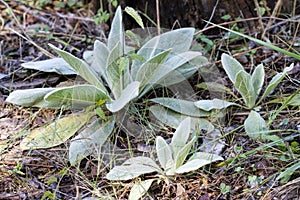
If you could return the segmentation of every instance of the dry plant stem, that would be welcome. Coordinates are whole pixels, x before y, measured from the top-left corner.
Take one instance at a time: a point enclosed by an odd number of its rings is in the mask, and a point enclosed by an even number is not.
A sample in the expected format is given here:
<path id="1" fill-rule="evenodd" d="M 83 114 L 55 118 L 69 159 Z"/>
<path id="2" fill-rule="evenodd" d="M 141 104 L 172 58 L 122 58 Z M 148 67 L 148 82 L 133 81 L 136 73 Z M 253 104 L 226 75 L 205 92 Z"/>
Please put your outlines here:
<path id="1" fill-rule="evenodd" d="M 24 39 L 28 41 L 42 52 L 46 55 L 52 58 L 56 57 L 55 56 L 43 48 L 38 45 L 28 36 L 20 23 L 16 17 L 10 6 L 4 1 L 2 0 L 0 0 L 0 2 L 6 6 L 13 17 L 18 26 L 21 30 L 25 36 L 24 36 L 20 33 L 10 28 L 7 29 L 10 30 L 18 35 Z"/>
<path id="2" fill-rule="evenodd" d="M 257 14 L 258 18 L 259 17 L 258 21 L 261 29 L 263 32 L 264 33 L 265 33 L 265 29 L 262 21 L 262 15 L 261 17 L 260 7 L 258 1 L 259 0 L 254 0 L 255 5 Z M 270 42 L 269 39 L 264 37 L 264 34 L 262 34 L 262 39 L 263 39 L 268 42 Z"/>
<path id="3" fill-rule="evenodd" d="M 212 22 L 211 21 L 215 13 L 217 7 L 219 3 L 219 0 L 217 0 L 214 6 L 213 10 L 209 19 L 208 22 Z M 206 26 L 205 24 L 204 29 L 207 28 L 207 27 L 209 24 L 210 23 L 206 23 Z"/>
<path id="4" fill-rule="evenodd" d="M 296 14 L 295 10 L 296 12 L 297 0 L 294 0 L 293 5 L 292 13 L 292 17 L 294 17 Z"/>
<path id="5" fill-rule="evenodd" d="M 284 19 L 284 20 L 273 25 L 265 28 L 266 31 L 274 28 L 275 27 L 279 26 L 288 22 L 291 22 L 298 23 L 298 21 L 300 18 L 300 16 L 298 15 L 296 16 L 295 16 L 289 19 Z M 297 33 L 296 31 L 295 34 Z"/>
<path id="6" fill-rule="evenodd" d="M 217 25 L 221 26 L 237 23 L 241 22 L 250 21 L 259 20 L 259 17 L 252 17 L 254 18 L 250 18 L 244 19 L 236 20 L 228 22 L 224 22 Z M 215 28 L 215 26 L 213 25 L 211 26 L 210 26 L 201 30 L 200 30 L 194 34 L 196 35 L 200 34 L 210 29 Z M 281 23 L 286 23 L 287 19 L 286 19 L 275 17 L 276 18 L 271 18 L 275 20 L 281 20 L 285 22 L 278 22 Z M 298 22 L 297 20 L 298 18 L 299 20 L 300 16 L 294 16 L 296 17 L 288 20 L 289 21 Z M 269 19 L 272 17 L 262 17 L 262 19 Z"/>
<path id="7" fill-rule="evenodd" d="M 278 12 L 279 14 L 282 4 L 282 0 L 278 0 L 272 13 L 271 18 L 268 22 L 266 27 L 263 32 L 262 37 L 263 38 L 265 38 L 266 30 L 266 29 L 272 25 L 274 21 L 272 18 L 274 18 L 277 14 Z M 258 0 L 254 0 L 256 1 Z"/>
<path id="8" fill-rule="evenodd" d="M 160 20 L 159 5 L 159 0 L 156 0 L 156 8 L 157 22 L 157 27 L 158 35 L 160 35 Z"/>

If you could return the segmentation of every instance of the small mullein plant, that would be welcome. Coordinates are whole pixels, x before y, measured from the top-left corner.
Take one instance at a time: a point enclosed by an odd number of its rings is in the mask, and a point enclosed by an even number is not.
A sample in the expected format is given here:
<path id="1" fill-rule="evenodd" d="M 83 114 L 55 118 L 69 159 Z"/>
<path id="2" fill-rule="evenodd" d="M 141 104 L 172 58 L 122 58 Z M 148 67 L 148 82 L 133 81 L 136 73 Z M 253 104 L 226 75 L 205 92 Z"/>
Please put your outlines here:
<path id="1" fill-rule="evenodd" d="M 206 111 L 210 111 L 214 109 L 221 109 L 226 108 L 230 106 L 240 106 L 249 110 L 251 110 L 247 118 L 244 122 L 244 127 L 246 132 L 251 138 L 260 139 L 265 139 L 278 140 L 279 138 L 267 135 L 268 131 L 268 127 L 265 121 L 257 111 L 260 109 L 260 105 L 263 99 L 265 99 L 276 87 L 282 80 L 289 71 L 293 69 L 293 64 L 289 67 L 285 68 L 282 72 L 275 75 L 265 89 L 263 94 L 260 96 L 261 91 L 264 83 L 265 75 L 264 66 L 261 64 L 256 67 L 251 75 L 245 71 L 243 67 L 237 60 L 226 54 L 222 54 L 221 61 L 224 69 L 230 80 L 234 85 L 237 91 L 241 94 L 244 104 L 244 105 L 219 99 L 207 100 L 202 100 L 195 102 L 195 106 L 201 109 Z"/>
<path id="2" fill-rule="evenodd" d="M 140 157 L 133 157 L 124 162 L 121 166 L 116 166 L 107 174 L 106 178 L 110 180 L 117 180 L 121 181 L 133 179 L 145 174 L 152 173 L 157 173 L 161 176 L 166 177 L 184 173 L 196 170 L 203 166 L 210 164 L 216 161 L 222 161 L 223 157 L 213 154 L 202 152 L 192 151 L 192 150 L 197 138 L 191 134 L 192 130 L 191 125 L 191 118 L 187 117 L 182 121 L 174 133 L 171 141 L 169 145 L 161 136 L 156 136 L 156 152 L 158 161 L 160 166 L 156 163 L 156 161 L 148 157 L 138 156 Z M 143 181 L 137 180 L 135 184 L 132 188 L 128 199 L 139 199 L 145 194 L 155 180 L 160 180 L 158 179 L 147 179 Z"/>

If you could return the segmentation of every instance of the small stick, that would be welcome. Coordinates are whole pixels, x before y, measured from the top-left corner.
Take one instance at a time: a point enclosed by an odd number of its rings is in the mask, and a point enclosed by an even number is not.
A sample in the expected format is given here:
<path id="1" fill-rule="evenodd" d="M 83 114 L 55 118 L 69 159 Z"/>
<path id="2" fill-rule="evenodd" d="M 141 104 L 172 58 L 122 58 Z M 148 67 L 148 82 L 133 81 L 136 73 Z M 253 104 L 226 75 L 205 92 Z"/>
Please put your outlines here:
<path id="1" fill-rule="evenodd" d="M 157 27 L 158 35 L 160 35 L 160 20 L 159 5 L 159 0 L 156 0 L 156 8 L 157 22 Z"/>
<path id="2" fill-rule="evenodd" d="M 262 38 L 266 38 L 265 36 L 266 32 L 267 31 L 265 30 L 273 24 L 274 20 L 273 18 L 274 18 L 279 11 L 282 5 L 282 0 L 278 0 L 273 11 L 271 16 L 271 20 L 269 20 L 267 26 L 265 27 L 267 28 L 263 30 Z M 254 0 L 256 1 L 258 0 Z"/>
<path id="3" fill-rule="evenodd" d="M 255 5 L 257 14 L 258 18 L 259 17 L 258 21 L 261 28 L 261 30 L 263 30 L 262 38 L 266 40 L 267 42 L 271 42 L 266 38 L 264 38 L 265 29 L 262 21 L 262 16 L 260 11 L 260 7 L 258 1 L 259 0 L 254 0 Z"/>

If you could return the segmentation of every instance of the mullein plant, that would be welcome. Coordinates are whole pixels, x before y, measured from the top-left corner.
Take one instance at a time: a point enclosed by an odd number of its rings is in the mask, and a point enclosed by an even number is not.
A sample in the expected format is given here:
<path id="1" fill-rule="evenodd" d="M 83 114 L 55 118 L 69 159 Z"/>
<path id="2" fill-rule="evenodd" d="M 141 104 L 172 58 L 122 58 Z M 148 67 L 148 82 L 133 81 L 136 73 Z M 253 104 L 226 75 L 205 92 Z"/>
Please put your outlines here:
<path id="1" fill-rule="evenodd" d="M 293 64 L 283 70 L 283 72 L 277 74 L 273 77 L 261 96 L 260 95 L 264 83 L 265 77 L 265 73 L 263 64 L 257 65 L 251 75 L 245 71 L 243 67 L 237 60 L 230 56 L 226 54 L 222 54 L 221 59 L 222 65 L 229 79 L 233 84 L 237 91 L 241 94 L 244 104 L 239 104 L 219 99 L 205 100 L 201 100 L 194 103 L 196 107 L 202 110 L 209 111 L 216 109 L 222 109 L 226 108 L 230 106 L 239 106 L 244 108 L 250 110 L 250 112 L 247 118 L 244 122 L 244 126 L 245 130 L 249 137 L 256 139 L 262 139 L 273 138 L 267 135 L 268 131 L 268 125 L 258 112 L 257 112 L 260 108 L 261 103 L 276 87 L 280 83 L 287 73 L 293 69 Z"/>
<path id="2" fill-rule="evenodd" d="M 119 166 L 116 166 L 107 174 L 106 179 L 114 181 L 124 181 L 136 178 L 140 176 L 151 173 L 157 173 L 157 178 L 148 179 L 141 181 L 136 179 L 135 184 L 132 188 L 128 199 L 138 199 L 144 196 L 150 188 L 153 182 L 162 180 L 158 177 L 164 177 L 163 180 L 165 180 L 169 177 L 179 174 L 190 172 L 217 161 L 222 161 L 223 159 L 221 156 L 204 152 L 199 152 L 192 150 L 196 142 L 197 138 L 196 136 L 192 134 L 193 130 L 192 127 L 191 118 L 187 116 L 179 125 L 174 133 L 170 143 L 169 144 L 160 136 L 156 136 L 156 153 L 159 166 L 155 160 L 148 157 L 138 156 L 140 157 L 132 157 Z"/>
<path id="3" fill-rule="evenodd" d="M 80 133 L 71 141 L 69 152 L 69 160 L 73 166 L 83 158 L 98 150 L 112 133 L 116 125 L 116 116 L 129 107 L 134 106 L 134 102 L 142 97 L 148 92 L 160 87 L 166 87 L 180 82 L 189 77 L 202 66 L 208 64 L 208 60 L 199 52 L 189 50 L 193 40 L 194 28 L 183 28 L 167 32 L 152 38 L 137 50 L 125 44 L 125 32 L 123 28 L 122 9 L 118 7 L 111 25 L 111 29 L 106 43 L 96 40 L 92 51 L 87 51 L 83 54 L 84 59 L 80 59 L 65 51 L 50 44 L 50 47 L 62 58 L 55 58 L 43 61 L 24 63 L 22 67 L 47 72 L 55 72 L 64 75 L 76 74 L 84 79 L 85 83 L 66 87 L 48 88 L 39 88 L 13 91 L 5 101 L 27 107 L 58 108 L 70 109 L 74 108 L 73 114 L 56 120 L 52 124 L 32 130 L 21 143 L 21 150 L 44 148 L 48 148 L 62 144 L 78 132 Z M 131 9 L 127 9 L 127 13 L 134 17 L 138 23 L 142 24 L 141 18 Z M 209 112 L 203 111 L 201 115 L 208 116 Z"/>

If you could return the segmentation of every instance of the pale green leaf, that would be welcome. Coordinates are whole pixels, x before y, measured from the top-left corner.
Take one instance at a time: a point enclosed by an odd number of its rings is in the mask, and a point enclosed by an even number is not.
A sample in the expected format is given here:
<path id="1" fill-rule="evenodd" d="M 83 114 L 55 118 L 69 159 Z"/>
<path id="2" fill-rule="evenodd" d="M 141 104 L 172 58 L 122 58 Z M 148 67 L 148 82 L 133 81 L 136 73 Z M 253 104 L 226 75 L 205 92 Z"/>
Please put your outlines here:
<path id="1" fill-rule="evenodd" d="M 200 168 L 201 167 L 216 161 L 220 161 L 224 160 L 222 157 L 217 155 L 204 152 L 196 152 L 191 156 L 185 164 L 176 169 L 176 173 L 184 173 L 196 170 Z"/>
<path id="2" fill-rule="evenodd" d="M 246 105 L 249 109 L 253 108 L 255 105 L 256 100 L 257 96 L 251 81 L 251 77 L 248 73 L 244 71 L 239 71 L 241 72 L 237 73 L 234 84 L 235 87 L 239 92 L 241 94 L 244 101 Z"/>
<path id="3" fill-rule="evenodd" d="M 109 56 L 106 70 L 107 76 L 107 82 L 114 96 L 114 98 L 119 98 L 123 89 L 126 87 L 131 80 L 128 74 L 129 72 L 129 59 L 125 57 L 120 57 L 122 56 L 121 52 L 119 52 L 118 48 L 120 48 L 120 43 L 118 43 L 114 49 L 110 52 Z"/>
<path id="4" fill-rule="evenodd" d="M 154 88 L 159 87 L 172 85 L 183 81 L 187 79 L 185 72 L 186 72 L 184 68 L 188 68 L 188 71 L 194 70 L 193 74 L 199 68 L 208 63 L 207 59 L 203 56 L 202 56 L 200 52 L 188 51 L 178 54 L 171 53 L 168 60 L 166 60 L 163 64 L 159 66 L 152 76 L 150 80 L 149 79 L 148 84 L 144 89 L 142 93 L 145 93 Z"/>
<path id="5" fill-rule="evenodd" d="M 264 136 L 262 135 L 267 134 L 268 129 L 265 121 L 260 115 L 260 114 L 255 111 L 251 111 L 249 115 L 245 121 L 244 123 L 244 127 L 246 132 L 248 136 L 255 139 L 259 138 L 263 138 Z"/>
<path id="6" fill-rule="evenodd" d="M 116 112 L 120 110 L 125 107 L 128 103 L 139 95 L 139 89 L 140 83 L 136 81 L 135 81 L 131 83 L 122 91 L 120 98 L 116 99 L 117 100 L 112 100 L 111 102 L 106 104 L 107 108 L 112 112 Z"/>
<path id="7" fill-rule="evenodd" d="M 129 180 L 137 177 L 144 174 L 155 172 L 158 170 L 150 166 L 138 164 L 131 164 L 133 165 L 118 166 L 114 167 L 106 176 L 107 179 L 110 180 Z"/>
<path id="8" fill-rule="evenodd" d="M 177 128 L 184 119 L 188 117 L 187 115 L 183 115 L 179 113 L 163 107 L 158 105 L 154 105 L 149 108 L 150 111 L 155 117 L 157 119 L 161 122 L 173 128 Z M 207 130 L 205 131 L 210 132 L 213 130 L 214 130 L 214 126 L 207 120 L 202 118 L 196 117 L 190 117 L 191 119 L 191 130 Z"/>
<path id="9" fill-rule="evenodd" d="M 195 153 L 190 157 L 188 161 L 195 160 L 193 159 L 198 159 L 209 160 L 211 162 L 220 161 L 224 160 L 221 156 L 214 154 L 203 152 L 197 152 Z"/>
<path id="10" fill-rule="evenodd" d="M 107 141 L 107 139 L 112 132 L 114 127 L 114 121 L 110 119 L 106 122 L 105 122 L 100 119 L 97 119 L 89 125 L 75 137 L 74 138 L 71 142 L 69 149 L 69 160 L 72 166 L 73 166 L 78 162 L 82 160 L 85 157 L 94 153 L 98 152 L 101 148 L 103 144 Z"/>
<path id="11" fill-rule="evenodd" d="M 61 144 L 67 141 L 71 137 L 89 120 L 92 115 L 91 113 L 79 113 L 62 118 L 55 121 L 50 124 L 50 125 L 34 129 L 34 130 L 29 133 L 29 135 L 24 138 L 21 142 L 20 147 L 22 150 L 37 149 L 48 148 L 56 146 Z"/>
<path id="12" fill-rule="evenodd" d="M 133 157 L 129 159 L 124 162 L 124 165 L 128 165 L 135 164 L 144 165 L 151 166 L 151 167 L 156 169 L 159 170 L 160 168 L 152 159 L 148 157 L 139 156 L 137 157 Z"/>
<path id="13" fill-rule="evenodd" d="M 57 88 L 37 88 L 33 89 L 29 89 L 19 90 L 14 91 L 7 97 L 6 102 L 12 103 L 15 104 L 26 107 L 38 107 L 57 108 L 61 106 L 60 102 L 48 102 L 44 100 L 44 96 L 48 94 L 48 93 L 53 91 Z"/>
<path id="14" fill-rule="evenodd" d="M 57 52 L 73 69 L 84 79 L 91 84 L 97 87 L 103 91 L 104 93 L 108 93 L 107 92 L 104 86 L 102 85 L 100 77 L 97 77 L 96 72 L 95 72 L 89 68 L 89 65 L 82 60 L 65 51 L 61 50 L 54 46 L 50 44 L 48 45 Z"/>
<path id="15" fill-rule="evenodd" d="M 191 118 L 189 117 L 187 117 L 180 123 L 173 135 L 170 145 L 172 148 L 175 156 L 183 147 L 184 147 L 188 140 L 190 135 L 191 129 Z"/>
<path id="16" fill-rule="evenodd" d="M 186 145 L 181 148 L 175 156 L 174 161 L 175 159 L 175 169 L 176 169 L 183 165 L 184 162 L 190 151 L 196 140 L 196 139 L 195 135 Z"/>
<path id="17" fill-rule="evenodd" d="M 291 166 L 287 168 L 285 168 L 285 170 L 279 174 L 279 176 L 275 179 L 278 180 L 279 180 L 285 177 L 290 176 L 297 171 L 300 167 L 300 161 L 298 158 L 298 163 L 296 160 L 296 163 Z"/>
<path id="18" fill-rule="evenodd" d="M 132 188 L 131 189 L 130 191 L 129 198 L 127 199 L 132 200 L 137 200 L 142 198 L 147 192 L 150 188 L 152 184 L 155 179 L 146 179 L 148 180 L 140 181 L 136 181 Z"/>
<path id="19" fill-rule="evenodd" d="M 164 170 L 169 170 L 167 169 L 171 168 L 174 163 L 172 151 L 170 147 L 162 137 L 158 136 L 157 135 L 156 142 L 156 150 L 158 159 L 160 164 Z"/>
<path id="20" fill-rule="evenodd" d="M 53 58 L 51 59 L 39 61 L 29 62 L 21 64 L 21 66 L 28 69 L 32 69 L 41 71 L 46 72 L 52 72 L 64 75 L 73 75 L 78 74 L 74 70 L 64 59 L 60 58 Z"/>
<path id="21" fill-rule="evenodd" d="M 144 25 L 142 19 L 136 10 L 131 7 L 127 6 L 125 8 L 125 12 L 131 16 L 139 25 L 142 29 L 144 29 Z"/>
<path id="22" fill-rule="evenodd" d="M 170 31 L 159 35 L 149 40 L 146 44 L 141 47 L 137 53 L 137 54 L 141 56 L 146 60 L 148 60 L 158 54 L 171 48 L 173 53 L 180 53 L 188 51 L 191 45 L 193 40 L 193 36 L 195 29 L 193 28 L 181 28 L 179 29 Z M 137 72 L 140 67 L 144 62 L 144 60 L 134 60 L 132 65 L 131 74 L 135 77 Z"/>
<path id="23" fill-rule="evenodd" d="M 300 93 L 299 93 L 295 95 L 287 104 L 293 106 L 300 106 Z M 288 96 L 287 98 L 284 98 L 284 101 L 287 101 L 288 100 Z M 282 102 L 281 100 L 280 102 Z"/>
<path id="24" fill-rule="evenodd" d="M 128 38 L 133 44 L 139 48 L 140 48 L 141 44 L 140 46 L 140 41 L 138 35 L 134 33 L 134 32 L 130 30 L 126 30 L 125 32 L 126 38 Z M 134 54 L 132 58 L 132 60 L 137 59 L 139 58 L 144 59 L 144 58 L 136 54 Z M 129 56 L 131 56 L 130 54 Z"/>
<path id="25" fill-rule="evenodd" d="M 107 60 L 106 66 L 106 70 L 107 72 L 107 68 L 111 66 L 110 65 L 114 63 L 122 56 L 123 56 L 121 44 L 119 41 L 109 53 Z"/>
<path id="26" fill-rule="evenodd" d="M 168 72 L 163 69 L 161 75 L 157 77 L 160 78 L 157 82 L 159 84 L 164 86 L 168 86 L 171 85 L 185 81 L 190 77 L 196 72 L 197 72 L 199 68 L 203 67 L 205 65 L 209 64 L 208 60 L 198 52 L 188 52 L 190 51 L 179 54 L 179 55 L 175 57 L 181 56 L 187 56 L 184 58 L 185 57 L 180 58 L 182 59 L 181 63 L 179 60 L 178 63 L 174 62 L 176 60 L 170 60 L 173 59 L 173 55 L 170 59 L 168 59 L 164 65 L 166 69 L 170 68 L 165 66 L 174 66 L 172 67 L 172 71 Z M 195 57 L 189 57 L 193 55 L 190 54 L 194 54 Z M 182 64 L 182 62 L 183 61 L 188 61 L 186 62 Z"/>
<path id="27" fill-rule="evenodd" d="M 109 50 L 111 51 L 117 44 L 118 43 L 120 43 L 122 50 L 124 47 L 124 40 L 125 40 L 124 36 L 124 32 L 122 18 L 122 11 L 120 6 L 119 5 L 116 11 L 115 10 L 115 15 L 112 22 L 111 27 L 111 29 L 109 33 L 107 45 Z"/>
<path id="28" fill-rule="evenodd" d="M 109 54 L 109 51 L 104 43 L 97 40 L 96 40 L 94 44 L 93 55 L 93 62 L 91 63 L 91 67 L 94 71 L 98 73 L 98 75 L 103 77 L 105 81 L 107 81 L 106 66 Z"/>
<path id="29" fill-rule="evenodd" d="M 285 68 L 284 71 L 275 75 L 270 82 L 267 87 L 261 98 L 261 100 L 262 100 L 273 91 L 282 80 L 288 72 L 292 70 L 294 66 L 294 64 L 291 64 L 290 67 Z"/>
<path id="30" fill-rule="evenodd" d="M 197 84 L 196 87 L 206 90 L 213 92 L 225 93 L 226 92 L 230 93 L 231 91 L 232 90 L 222 84 L 215 82 L 202 82 L 204 83 Z"/>
<path id="31" fill-rule="evenodd" d="M 188 116 L 197 117 L 203 117 L 210 116 L 210 112 L 204 111 L 197 108 L 192 101 L 183 100 L 172 98 L 153 98 L 155 99 L 150 99 L 150 101 L 157 103 L 165 107 L 177 112 Z"/>
<path id="32" fill-rule="evenodd" d="M 163 52 L 156 55 L 148 60 L 143 64 L 142 65 L 137 72 L 136 77 L 132 77 L 134 78 L 134 80 L 141 82 L 141 88 L 142 88 L 148 84 L 149 84 L 151 80 L 156 74 L 157 70 L 161 69 L 160 68 L 160 66 L 162 66 L 166 58 L 169 54 L 170 52 L 170 48 L 169 50 L 163 51 Z"/>
<path id="33" fill-rule="evenodd" d="M 112 169 L 105 177 L 109 180 L 127 180 L 135 178 L 141 175 L 154 172 L 158 172 L 160 170 L 156 163 L 151 159 L 147 157 L 135 157 L 125 161 L 125 163 L 121 166 L 117 166 Z"/>
<path id="34" fill-rule="evenodd" d="M 230 56 L 224 53 L 223 53 L 221 57 L 221 59 L 222 65 L 226 73 L 233 84 L 235 84 L 237 75 L 240 71 L 244 71 L 244 69 L 243 67 L 237 60 Z"/>
<path id="35" fill-rule="evenodd" d="M 87 50 L 83 52 L 83 57 L 84 61 L 90 65 L 93 63 L 94 59 L 94 52 L 90 50 Z"/>
<path id="36" fill-rule="evenodd" d="M 60 104 L 65 104 L 69 105 L 72 104 L 73 106 L 84 107 L 95 104 L 101 100 L 108 100 L 109 98 L 103 91 L 96 87 L 92 85 L 77 85 L 73 86 L 60 88 L 57 88 L 46 95 L 45 95 L 44 99 L 49 102 L 60 102 Z"/>
<path id="37" fill-rule="evenodd" d="M 229 102 L 224 100 L 216 99 L 216 98 L 212 100 L 200 100 L 196 102 L 195 101 L 195 106 L 196 106 L 201 109 L 206 111 L 210 111 L 214 109 L 223 109 L 233 105 L 237 106 L 238 104 L 231 102 Z"/>
<path id="38" fill-rule="evenodd" d="M 251 76 L 251 80 L 254 90 L 256 94 L 257 97 L 260 93 L 263 86 L 265 76 L 265 72 L 264 69 L 263 64 L 261 64 L 257 66 L 254 71 L 252 75 Z"/>
<path id="39" fill-rule="evenodd" d="M 119 98 L 121 94 L 122 90 L 121 81 L 121 74 L 119 74 L 119 67 L 117 63 L 117 61 L 122 55 L 120 43 L 117 43 L 117 44 L 112 50 L 109 54 L 107 61 L 106 68 L 107 79 L 107 83 L 113 94 L 114 98 Z"/>

